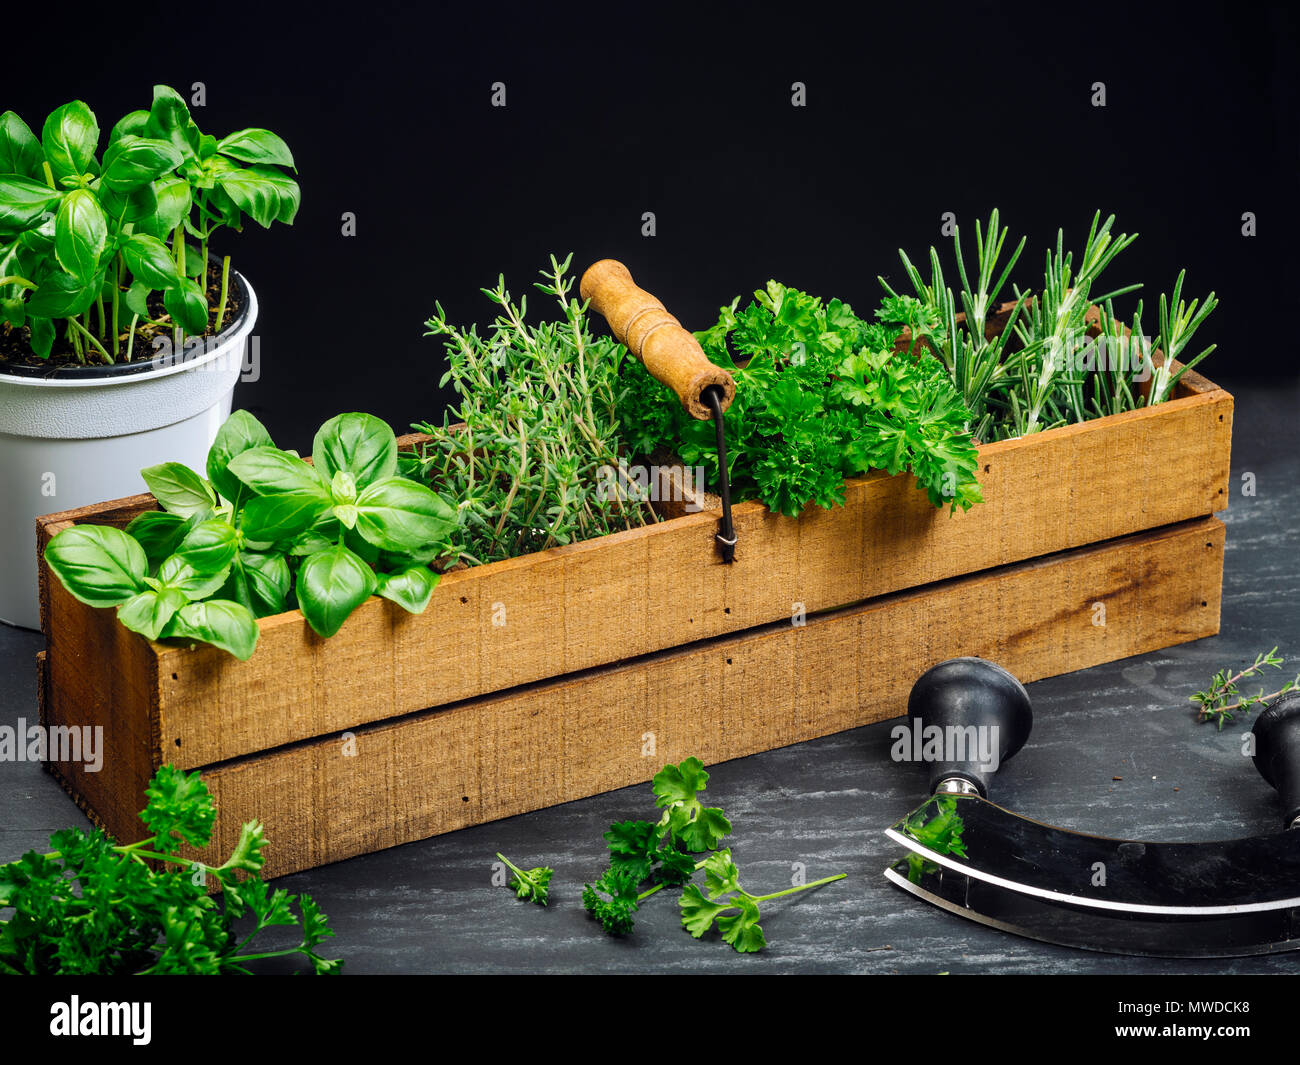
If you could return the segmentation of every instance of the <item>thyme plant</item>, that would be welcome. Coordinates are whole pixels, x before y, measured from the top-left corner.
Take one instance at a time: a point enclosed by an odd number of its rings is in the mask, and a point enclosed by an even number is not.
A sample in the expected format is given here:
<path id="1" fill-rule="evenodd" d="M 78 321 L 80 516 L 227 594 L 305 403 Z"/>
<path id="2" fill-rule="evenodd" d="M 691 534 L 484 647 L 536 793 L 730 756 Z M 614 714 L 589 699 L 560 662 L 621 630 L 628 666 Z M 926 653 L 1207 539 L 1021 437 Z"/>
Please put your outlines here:
<path id="1" fill-rule="evenodd" d="M 414 466 L 420 476 L 448 498 L 457 500 L 461 514 L 453 550 L 466 565 L 486 563 L 657 521 L 643 490 L 628 482 L 612 492 L 601 468 L 618 471 L 621 442 L 617 412 L 626 384 L 618 371 L 628 354 L 623 346 L 590 333 L 586 304 L 572 298 L 571 255 L 561 263 L 553 257 L 537 288 L 556 299 L 562 312 L 558 321 L 526 324 L 526 297 L 514 301 L 501 276 L 495 288 L 481 290 L 500 310 L 485 335 L 450 324 L 440 303 L 427 323 L 428 335 L 444 337 L 449 366 L 439 384 L 451 384 L 460 398 L 459 405 L 445 413 L 442 424 L 420 423 L 414 427 L 433 438 L 423 446 Z"/>

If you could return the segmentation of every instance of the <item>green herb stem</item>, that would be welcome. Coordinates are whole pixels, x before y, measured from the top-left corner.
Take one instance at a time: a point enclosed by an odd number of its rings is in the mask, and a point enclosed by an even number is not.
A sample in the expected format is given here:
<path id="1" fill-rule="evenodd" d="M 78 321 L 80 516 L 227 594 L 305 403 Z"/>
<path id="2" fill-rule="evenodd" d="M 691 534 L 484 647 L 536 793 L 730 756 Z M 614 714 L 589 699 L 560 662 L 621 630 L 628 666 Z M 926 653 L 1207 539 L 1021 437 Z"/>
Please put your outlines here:
<path id="1" fill-rule="evenodd" d="M 222 329 L 226 311 L 229 285 L 230 261 L 230 256 L 223 256 L 221 286 L 216 318 L 215 332 L 219 334 Z"/>
<path id="2" fill-rule="evenodd" d="M 638 904 L 645 899 L 652 896 L 667 886 L 669 886 L 662 882 L 636 896 L 636 900 Z M 697 872 L 705 867 L 707 859 L 699 861 L 695 864 L 694 869 Z"/>
<path id="3" fill-rule="evenodd" d="M 846 878 L 847 874 L 842 873 L 822 878 L 813 882 L 768 894 L 756 896 L 742 890 L 743 894 L 755 903 L 763 902 L 808 890 Z"/>
<path id="4" fill-rule="evenodd" d="M 139 316 L 135 314 L 133 314 L 127 341 L 127 348 L 125 356 L 125 361 L 129 363 L 132 359 L 133 344 Z"/>
<path id="5" fill-rule="evenodd" d="M 113 363 L 114 359 L 107 351 L 99 341 L 76 317 L 66 319 L 75 331 L 75 335 L 81 336 L 100 352 L 108 363 Z M 80 360 L 85 362 L 84 357 Z"/>

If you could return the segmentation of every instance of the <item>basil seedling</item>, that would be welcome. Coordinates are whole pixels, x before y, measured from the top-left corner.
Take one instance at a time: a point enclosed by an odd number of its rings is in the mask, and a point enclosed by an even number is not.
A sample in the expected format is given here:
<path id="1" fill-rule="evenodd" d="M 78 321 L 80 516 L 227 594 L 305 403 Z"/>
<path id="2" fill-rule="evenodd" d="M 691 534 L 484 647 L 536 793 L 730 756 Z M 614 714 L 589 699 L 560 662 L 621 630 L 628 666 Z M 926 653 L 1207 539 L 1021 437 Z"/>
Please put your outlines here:
<path id="1" fill-rule="evenodd" d="M 229 300 L 230 258 L 223 258 L 215 307 L 208 301 L 209 241 L 220 228 L 241 229 L 245 215 L 263 226 L 293 222 L 301 199 L 291 152 L 281 138 L 266 129 L 242 129 L 219 140 L 199 131 L 183 98 L 170 87 L 158 85 L 150 109 L 131 112 L 111 128 L 101 159 L 96 157 L 102 133 L 95 115 L 83 101 L 72 101 L 49 114 L 39 138 L 15 112 L 0 114 L 0 324 L 29 328 L 32 353 L 47 360 L 60 339 L 66 345 L 58 352 L 84 364 L 131 361 L 138 331 L 200 334 L 221 332 Z M 150 297 L 160 293 L 163 310 Z"/>

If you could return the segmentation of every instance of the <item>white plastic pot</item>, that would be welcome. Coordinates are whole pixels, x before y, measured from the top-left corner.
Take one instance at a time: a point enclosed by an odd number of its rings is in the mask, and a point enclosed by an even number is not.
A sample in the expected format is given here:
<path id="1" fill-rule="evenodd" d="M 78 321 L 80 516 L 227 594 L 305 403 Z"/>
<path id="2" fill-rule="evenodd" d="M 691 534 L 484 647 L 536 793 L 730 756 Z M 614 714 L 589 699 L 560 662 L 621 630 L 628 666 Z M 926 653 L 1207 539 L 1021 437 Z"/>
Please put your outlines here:
<path id="1" fill-rule="evenodd" d="M 147 491 L 139 469 L 171 460 L 183 463 L 203 474 L 208 448 L 231 409 L 233 391 L 243 368 L 245 346 L 257 319 L 257 301 L 248 283 L 235 274 L 245 297 L 241 317 L 219 338 L 208 340 L 201 350 L 177 359 L 161 357 L 105 376 L 26 377 L 0 373 L 0 621 L 29 628 L 39 628 L 35 517 Z"/>

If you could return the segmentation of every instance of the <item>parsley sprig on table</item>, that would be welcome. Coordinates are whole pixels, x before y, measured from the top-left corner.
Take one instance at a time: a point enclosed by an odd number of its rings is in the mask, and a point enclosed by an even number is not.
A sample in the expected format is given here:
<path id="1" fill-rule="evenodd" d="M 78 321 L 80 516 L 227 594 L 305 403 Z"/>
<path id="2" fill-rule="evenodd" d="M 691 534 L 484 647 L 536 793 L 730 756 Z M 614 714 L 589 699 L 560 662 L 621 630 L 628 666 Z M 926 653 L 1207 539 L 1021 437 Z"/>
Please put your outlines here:
<path id="1" fill-rule="evenodd" d="M 11 919 L 0 923 L 0 973 L 96 975 L 249 973 L 248 962 L 300 954 L 318 975 L 338 972 L 343 961 L 321 957 L 316 948 L 334 932 L 311 897 L 271 889 L 259 876 L 266 842 L 260 822 L 245 822 L 231 856 L 218 867 L 178 856 L 182 843 L 204 848 L 210 839 L 217 811 L 197 771 L 187 774 L 168 765 L 159 769 L 146 790 L 147 804 L 139 816 L 153 835 L 131 844 L 119 845 L 100 830 L 65 829 L 51 835 L 52 853 L 28 852 L 19 860 L 0 867 L 0 909 L 13 908 Z M 300 943 L 283 949 L 258 950 L 250 944 L 264 929 L 300 926 Z M 251 916 L 253 929 L 238 939 L 231 921 Z M 212 877 L 222 888 L 224 906 L 207 894 L 206 883 Z"/>
<path id="2" fill-rule="evenodd" d="M 640 903 L 667 887 L 685 887 L 679 901 L 682 925 L 697 940 L 716 924 L 724 941 L 741 953 L 760 950 L 767 944 L 760 924 L 759 904 L 845 878 L 843 873 L 764 895 L 753 895 L 740 887 L 739 872 L 729 849 L 715 850 L 722 839 L 731 834 L 732 825 L 720 808 L 705 806 L 700 797 L 710 777 L 698 758 L 688 758 L 678 765 L 668 765 L 652 778 L 656 804 L 664 812 L 657 822 L 629 821 L 614 823 L 604 836 L 609 844 L 610 865 L 596 882 L 584 886 L 583 906 L 608 934 L 623 935 L 632 932 Z M 690 880 L 702 868 L 706 874 L 704 891 Z M 702 852 L 714 852 L 697 862 L 694 856 Z"/>
<path id="3" fill-rule="evenodd" d="M 544 906 L 548 904 L 550 882 L 554 873 L 552 868 L 544 866 L 525 871 L 516 866 L 509 858 L 498 852 L 497 857 L 513 874 L 507 885 L 515 890 L 518 898 Z"/>
<path id="4" fill-rule="evenodd" d="M 844 479 L 878 469 L 893 474 L 909 470 L 934 505 L 966 509 L 983 499 L 976 479 L 977 455 L 969 427 L 970 416 L 943 365 L 921 345 L 895 350 L 906 328 L 915 336 L 938 328 L 916 298 L 897 296 L 885 300 L 872 324 L 857 317 L 846 303 L 823 300 L 771 280 L 749 306 L 737 313 L 738 298 L 721 310 L 718 323 L 696 336 L 710 360 L 734 374 L 737 395 L 726 415 L 728 466 L 733 498 L 759 498 L 773 510 L 794 517 L 809 501 L 825 508 L 844 503 Z M 633 360 L 625 362 L 631 386 L 620 399 L 619 413 L 625 439 L 634 453 L 649 454 L 661 446 L 676 452 L 688 466 L 703 465 L 712 487 L 719 482 L 714 426 L 687 416 L 676 399 Z"/>

